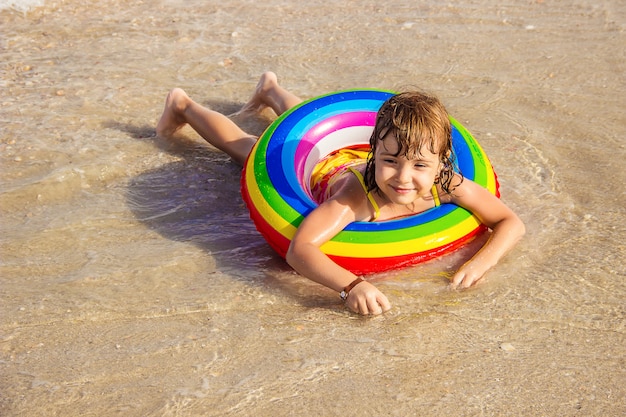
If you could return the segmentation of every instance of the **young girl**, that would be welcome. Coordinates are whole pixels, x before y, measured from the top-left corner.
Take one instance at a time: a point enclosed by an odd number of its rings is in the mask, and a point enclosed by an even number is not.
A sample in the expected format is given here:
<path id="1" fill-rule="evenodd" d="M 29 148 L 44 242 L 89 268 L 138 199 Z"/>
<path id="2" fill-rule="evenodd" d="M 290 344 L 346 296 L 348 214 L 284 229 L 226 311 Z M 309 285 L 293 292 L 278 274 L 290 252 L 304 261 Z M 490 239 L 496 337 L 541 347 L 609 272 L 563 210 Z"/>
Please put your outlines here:
<path id="1" fill-rule="evenodd" d="M 286 257 L 287 261 L 296 271 L 310 279 L 339 292 L 350 309 L 361 314 L 380 314 L 392 308 L 387 297 L 373 285 L 336 264 L 321 251 L 320 247 L 354 221 L 382 221 L 416 214 L 442 203 L 453 203 L 470 211 L 492 230 L 490 237 L 481 250 L 458 270 L 451 282 L 451 288 L 467 288 L 482 280 L 486 272 L 498 262 L 519 240 L 525 232 L 524 224 L 502 201 L 482 187 L 454 172 L 452 161 L 451 128 L 447 112 L 438 99 L 422 92 L 409 92 L 393 96 L 379 109 L 373 134 L 370 139 L 371 152 L 367 160 L 359 159 L 358 152 L 339 168 L 325 171 L 323 162 L 312 189 L 319 195 L 320 205 L 304 219 L 292 240 Z M 187 123 L 210 143 L 230 155 L 235 162 L 242 166 L 258 138 L 245 132 L 226 116 L 195 103 L 182 89 L 173 89 L 167 97 L 164 110 L 157 126 L 157 136 L 168 137 Z M 280 86 L 274 73 L 268 72 L 262 75 L 252 97 L 239 113 L 244 114 L 262 110 L 269 106 L 278 116 L 303 101 Z"/>

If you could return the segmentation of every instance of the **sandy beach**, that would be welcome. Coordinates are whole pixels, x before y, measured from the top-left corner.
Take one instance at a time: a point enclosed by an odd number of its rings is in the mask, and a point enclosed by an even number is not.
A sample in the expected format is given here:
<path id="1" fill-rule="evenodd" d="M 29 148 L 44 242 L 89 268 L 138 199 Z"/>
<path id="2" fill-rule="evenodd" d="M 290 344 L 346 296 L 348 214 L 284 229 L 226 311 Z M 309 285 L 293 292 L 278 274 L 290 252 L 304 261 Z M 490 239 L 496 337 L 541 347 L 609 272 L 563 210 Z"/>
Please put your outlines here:
<path id="1" fill-rule="evenodd" d="M 626 168 L 626 34 L 626 3 L 617 1 L 525 1 L 465 0 L 457 2 L 291 1 L 134 1 L 0 1 L 0 362 L 0 416 L 622 416 L 626 414 Z M 520 215 L 528 230 L 524 240 L 489 274 L 487 283 L 467 291 L 449 291 L 448 278 L 480 247 L 481 239 L 458 251 L 425 264 L 371 277 L 388 296 L 394 308 L 380 317 L 365 318 L 349 313 L 335 293 L 296 274 L 271 249 L 253 226 L 239 192 L 240 168 L 187 127 L 171 142 L 156 138 L 155 129 L 168 90 L 179 86 L 204 105 L 231 115 L 247 101 L 261 72 L 276 71 L 282 84 L 304 98 L 355 87 L 400 90 L 416 86 L 434 92 L 482 145 L 498 173 L 503 200 Z M 250 133 L 261 134 L 274 117 L 269 110 L 251 120 L 239 120 Z"/>

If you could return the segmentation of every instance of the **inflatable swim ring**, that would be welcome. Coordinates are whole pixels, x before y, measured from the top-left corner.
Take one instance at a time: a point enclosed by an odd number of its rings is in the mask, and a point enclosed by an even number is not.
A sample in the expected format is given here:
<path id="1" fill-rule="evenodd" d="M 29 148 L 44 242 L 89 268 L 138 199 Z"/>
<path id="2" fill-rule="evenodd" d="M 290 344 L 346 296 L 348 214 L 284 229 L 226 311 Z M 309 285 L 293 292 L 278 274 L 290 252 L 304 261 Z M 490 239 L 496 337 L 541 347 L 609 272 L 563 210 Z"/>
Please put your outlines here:
<path id="1" fill-rule="evenodd" d="M 256 227 L 275 251 L 284 258 L 290 242 L 303 218 L 317 206 L 309 190 L 309 180 L 316 163 L 335 150 L 351 146 L 369 144 L 378 109 L 394 93 L 377 90 L 350 90 L 333 93 L 308 100 L 284 113 L 267 128 L 252 150 L 244 166 L 242 177 L 242 194 Z M 422 262 L 452 251 L 465 244 L 485 228 L 476 217 L 466 210 L 453 204 L 443 204 L 418 214 L 400 219 L 378 222 L 354 222 L 321 247 L 322 251 L 341 266 L 359 275 L 395 269 Z M 457 158 L 457 166 L 465 177 L 483 186 L 499 197 L 497 178 L 488 159 L 480 146 L 460 123 L 451 118 L 453 148 Z"/>

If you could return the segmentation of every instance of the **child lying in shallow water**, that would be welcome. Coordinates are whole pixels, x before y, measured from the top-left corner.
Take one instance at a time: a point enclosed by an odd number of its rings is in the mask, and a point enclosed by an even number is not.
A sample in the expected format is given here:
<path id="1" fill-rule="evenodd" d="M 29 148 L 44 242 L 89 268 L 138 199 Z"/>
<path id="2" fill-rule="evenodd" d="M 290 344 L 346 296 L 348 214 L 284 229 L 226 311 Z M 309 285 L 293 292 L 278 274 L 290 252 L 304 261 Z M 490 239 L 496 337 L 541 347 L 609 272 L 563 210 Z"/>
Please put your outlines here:
<path id="1" fill-rule="evenodd" d="M 373 285 L 336 264 L 319 249 L 353 221 L 382 221 L 416 214 L 442 203 L 453 203 L 470 211 L 492 230 L 492 234 L 481 250 L 459 269 L 452 278 L 451 287 L 467 288 L 481 281 L 485 275 L 519 240 L 525 232 L 524 224 L 504 203 L 487 190 L 453 171 L 452 160 L 451 127 L 446 109 L 436 97 L 420 92 L 407 92 L 393 96 L 383 104 L 378 113 L 370 143 L 371 153 L 368 160 L 358 153 L 338 169 L 318 173 L 313 187 L 321 203 L 300 225 L 291 242 L 286 258 L 288 263 L 302 275 L 341 293 L 349 309 L 360 314 L 379 314 L 392 308 L 387 297 Z M 168 95 L 163 113 L 157 127 L 157 135 L 167 138 L 187 123 L 212 145 L 227 153 L 242 166 L 258 138 L 245 132 L 230 119 L 195 102 L 182 89 L 174 89 Z M 279 85 L 275 73 L 267 72 L 261 76 L 253 97 L 239 113 L 251 113 L 270 106 L 278 116 L 303 101 Z"/>

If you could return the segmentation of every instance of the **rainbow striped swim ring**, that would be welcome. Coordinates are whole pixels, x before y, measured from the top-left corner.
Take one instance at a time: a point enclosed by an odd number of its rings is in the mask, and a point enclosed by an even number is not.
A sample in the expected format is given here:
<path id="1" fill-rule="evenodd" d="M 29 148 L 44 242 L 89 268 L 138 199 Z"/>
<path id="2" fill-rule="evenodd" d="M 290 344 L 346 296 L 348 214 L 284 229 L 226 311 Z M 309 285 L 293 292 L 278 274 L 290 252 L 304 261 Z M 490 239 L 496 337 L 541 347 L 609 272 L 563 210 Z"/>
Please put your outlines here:
<path id="1" fill-rule="evenodd" d="M 284 113 L 267 128 L 252 150 L 244 166 L 241 184 L 242 194 L 256 227 L 275 251 L 284 258 L 290 243 L 302 219 L 318 206 L 310 194 L 309 180 L 314 167 L 324 157 L 336 150 L 355 145 L 368 145 L 379 107 L 395 93 L 379 90 L 347 90 L 333 93 L 308 100 Z M 395 269 L 419 263 L 452 251 L 465 244 L 485 228 L 478 219 L 465 209 L 452 204 L 443 204 L 418 214 L 400 219 L 378 222 L 353 222 L 320 249 L 339 265 L 359 275 Z M 483 186 L 495 195 L 499 196 L 497 179 L 489 160 L 480 146 L 460 123 L 451 118 L 453 148 L 457 158 L 458 167 L 465 177 Z"/>

